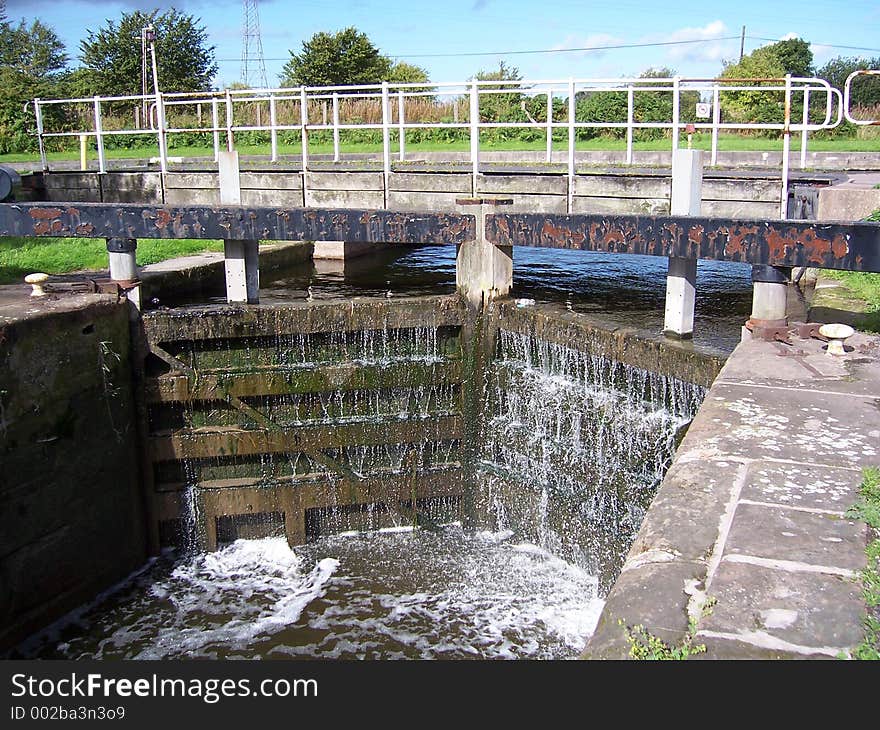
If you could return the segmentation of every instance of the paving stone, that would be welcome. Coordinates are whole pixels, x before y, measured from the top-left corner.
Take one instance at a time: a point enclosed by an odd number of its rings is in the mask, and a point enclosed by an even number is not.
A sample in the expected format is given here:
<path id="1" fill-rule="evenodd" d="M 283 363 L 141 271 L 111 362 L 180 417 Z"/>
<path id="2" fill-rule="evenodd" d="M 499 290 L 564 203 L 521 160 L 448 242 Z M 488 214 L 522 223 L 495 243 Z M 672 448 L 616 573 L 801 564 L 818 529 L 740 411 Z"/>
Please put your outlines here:
<path id="1" fill-rule="evenodd" d="M 725 547 L 725 555 L 743 555 L 774 560 L 788 561 L 845 570 L 857 571 L 865 566 L 866 526 L 862 523 L 834 515 L 805 512 L 787 508 L 738 504 Z"/>
<path id="2" fill-rule="evenodd" d="M 858 500 L 858 489 L 862 479 L 860 471 L 796 464 L 775 463 L 763 461 L 750 465 L 746 482 L 739 497 L 744 500 L 837 511 L 844 513 Z"/>
<path id="3" fill-rule="evenodd" d="M 767 648 L 772 648 L 774 639 L 796 646 L 819 648 L 848 648 L 856 645 L 864 638 L 860 623 L 865 611 L 860 586 L 856 580 L 827 574 L 788 571 L 747 564 L 722 562 L 711 582 L 710 593 L 717 601 L 710 614 L 700 621 L 700 630 L 732 634 L 751 632 L 755 643 L 762 643 L 759 635 L 767 634 Z"/>

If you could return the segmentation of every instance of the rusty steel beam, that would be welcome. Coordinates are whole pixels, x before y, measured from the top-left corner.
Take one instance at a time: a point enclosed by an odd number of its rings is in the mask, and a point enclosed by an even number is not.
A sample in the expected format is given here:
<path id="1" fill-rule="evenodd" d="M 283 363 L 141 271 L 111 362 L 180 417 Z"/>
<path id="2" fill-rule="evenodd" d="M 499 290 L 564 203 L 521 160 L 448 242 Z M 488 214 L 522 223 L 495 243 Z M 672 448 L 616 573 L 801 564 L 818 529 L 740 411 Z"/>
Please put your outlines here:
<path id="1" fill-rule="evenodd" d="M 298 240 L 318 241 L 331 240 L 404 243 L 458 244 L 475 239 L 476 225 L 474 215 L 376 210 L 257 207 L 235 206 L 195 206 L 185 207 L 130 204 L 78 203 L 62 204 L 21 203 L 17 204 L 0 204 L 0 236 L 40 237 L 44 236 L 146 239 Z"/>
<path id="2" fill-rule="evenodd" d="M 740 220 L 696 217 L 587 214 L 515 214 L 491 214 L 486 217 L 486 238 L 495 245 L 542 247 L 718 260 L 780 266 L 802 266 L 859 271 L 880 272 L 880 222 L 833 223 L 781 220 Z"/>

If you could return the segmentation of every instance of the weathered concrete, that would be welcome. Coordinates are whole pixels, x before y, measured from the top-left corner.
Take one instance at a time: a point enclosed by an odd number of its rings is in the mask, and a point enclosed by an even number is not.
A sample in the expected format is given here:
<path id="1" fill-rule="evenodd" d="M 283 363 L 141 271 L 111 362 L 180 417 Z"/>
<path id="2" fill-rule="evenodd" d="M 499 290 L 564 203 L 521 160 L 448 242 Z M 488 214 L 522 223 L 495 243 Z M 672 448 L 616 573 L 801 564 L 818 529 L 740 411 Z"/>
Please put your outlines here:
<path id="1" fill-rule="evenodd" d="M 105 590 L 139 566 L 146 555 L 130 361 L 129 304 L 104 295 L 49 296 L 36 302 L 26 297 L 29 287 L 3 286 L 0 298 L 0 522 L 0 652 Z"/>
<path id="2" fill-rule="evenodd" d="M 846 343 L 854 349 L 841 359 L 825 354 L 822 341 L 794 339 L 791 345 L 750 340 L 740 344 L 722 369 L 684 439 L 633 544 L 620 577 L 610 592 L 597 628 L 583 655 L 588 658 L 626 658 L 629 646 L 623 626 L 640 625 L 670 643 L 680 643 L 688 629 L 688 608 L 696 615 L 707 597 L 716 603 L 698 622 L 696 643 L 707 646 L 707 658 L 828 658 L 843 654 L 861 641 L 865 607 L 854 576 L 865 564 L 866 525 L 846 517 L 846 509 L 856 501 L 862 467 L 880 463 L 880 338 L 857 333 Z"/>

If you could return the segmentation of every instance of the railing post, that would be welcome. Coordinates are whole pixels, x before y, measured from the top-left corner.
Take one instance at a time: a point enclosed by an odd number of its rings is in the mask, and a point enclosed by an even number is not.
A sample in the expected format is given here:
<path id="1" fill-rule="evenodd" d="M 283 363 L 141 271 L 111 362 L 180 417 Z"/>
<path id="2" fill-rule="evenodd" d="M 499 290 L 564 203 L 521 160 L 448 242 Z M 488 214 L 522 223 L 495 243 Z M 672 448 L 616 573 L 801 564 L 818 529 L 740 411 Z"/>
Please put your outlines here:
<path id="1" fill-rule="evenodd" d="M 45 172 L 49 170 L 48 163 L 43 136 L 44 130 L 43 125 L 42 110 L 39 98 L 34 98 L 34 104 L 36 125 L 36 129 L 38 138 L 38 143 L 41 159 L 42 168 Z"/>
<path id="2" fill-rule="evenodd" d="M 94 96 L 94 110 L 95 132 L 97 142 L 97 146 L 99 166 L 99 173 L 104 174 L 106 171 L 101 114 L 101 104 L 99 96 Z"/>
<path id="3" fill-rule="evenodd" d="M 233 125 L 234 113 L 231 94 L 228 89 L 226 92 L 225 104 L 226 118 L 226 131 L 227 151 L 230 152 L 234 150 Z"/>
<path id="4" fill-rule="evenodd" d="M 471 82 L 470 97 L 470 150 L 472 169 L 472 194 L 475 198 L 477 194 L 477 183 L 479 171 L 480 124 L 479 113 L 479 106 L 478 85 L 476 80 Z"/>
<path id="5" fill-rule="evenodd" d="M 634 118 L 634 90 L 631 83 L 627 88 L 627 128 L 626 132 L 627 136 L 626 141 L 626 164 L 630 166 L 633 162 L 633 142 L 634 132 L 633 128 Z"/>
<path id="6" fill-rule="evenodd" d="M 308 130 L 307 132 L 308 121 L 307 96 L 305 87 L 301 85 L 300 90 L 301 112 L 301 142 L 302 148 L 301 153 L 303 174 L 305 174 L 308 168 Z"/>
<path id="7" fill-rule="evenodd" d="M 157 132 L 158 140 L 160 163 L 160 168 L 163 173 L 167 173 L 168 169 L 168 158 L 166 128 L 166 121 L 163 95 L 157 91 L 156 98 L 157 122 L 158 129 Z"/>
<path id="8" fill-rule="evenodd" d="M 801 141 L 800 167 L 803 171 L 806 167 L 808 136 L 807 127 L 809 123 L 809 107 L 810 91 L 809 86 L 805 86 L 804 91 L 803 112 L 802 121 L 803 127 Z"/>
<path id="9" fill-rule="evenodd" d="M 340 141 L 339 118 L 339 102 L 338 93 L 334 92 L 332 96 L 333 135 L 334 158 L 334 162 L 338 162 L 340 158 Z"/>
<path id="10" fill-rule="evenodd" d="M 384 207 L 387 207 L 387 194 L 389 186 L 391 170 L 390 141 L 390 109 L 389 86 L 387 81 L 383 81 L 381 86 L 382 118 L 383 171 L 384 181 Z"/>
<path id="11" fill-rule="evenodd" d="M 575 177 L 575 115 L 576 111 L 575 94 L 575 84 L 573 79 L 569 79 L 568 88 L 568 189 L 567 212 L 572 214 Z"/>
<path id="12" fill-rule="evenodd" d="M 211 99 L 212 113 L 213 138 L 214 154 L 214 161 L 219 163 L 220 143 L 219 120 L 219 106 L 216 97 Z"/>
<path id="13" fill-rule="evenodd" d="M 399 161 L 401 162 L 405 161 L 405 100 L 403 89 L 398 90 L 398 114 L 399 136 Z"/>
<path id="14" fill-rule="evenodd" d="M 271 160 L 273 162 L 277 162 L 278 157 L 277 130 L 277 123 L 276 100 L 275 95 L 271 93 L 269 101 L 270 123 Z"/>
<path id="15" fill-rule="evenodd" d="M 548 89 L 547 94 L 547 129 L 546 152 L 546 161 L 548 164 L 552 162 L 553 125 L 553 118 L 552 89 Z"/>
<path id="16" fill-rule="evenodd" d="M 717 83 L 713 87 L 712 118 L 711 163 L 713 167 L 717 165 L 718 143 L 720 119 L 720 89 Z"/>
<path id="17" fill-rule="evenodd" d="M 677 76 L 673 78 L 673 107 L 672 112 L 673 116 L 672 125 L 672 148 L 673 154 L 678 150 L 679 146 L 680 109 L 680 78 Z"/>
<path id="18" fill-rule="evenodd" d="M 785 81 L 784 118 L 783 139 L 782 177 L 780 199 L 780 219 L 787 219 L 787 211 L 790 163 L 789 159 L 790 151 L 790 141 L 791 131 L 790 127 L 791 119 L 791 74 L 786 74 Z"/>

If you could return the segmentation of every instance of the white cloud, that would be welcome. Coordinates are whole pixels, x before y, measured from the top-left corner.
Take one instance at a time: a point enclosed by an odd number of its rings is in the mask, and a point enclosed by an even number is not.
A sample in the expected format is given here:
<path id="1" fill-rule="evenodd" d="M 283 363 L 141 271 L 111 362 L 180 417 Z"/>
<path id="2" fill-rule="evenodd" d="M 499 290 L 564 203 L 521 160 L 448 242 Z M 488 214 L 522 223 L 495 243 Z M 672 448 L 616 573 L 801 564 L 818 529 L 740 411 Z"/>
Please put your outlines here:
<path id="1" fill-rule="evenodd" d="M 686 43 L 681 45 L 669 47 L 667 54 L 669 58 L 678 61 L 719 62 L 723 59 L 732 56 L 733 42 L 719 40 L 730 34 L 725 24 L 720 20 L 715 20 L 702 27 L 685 27 L 671 33 L 665 40 L 678 42 L 685 41 L 707 41 L 700 43 Z"/>
<path id="2" fill-rule="evenodd" d="M 557 51 L 573 49 L 596 49 L 590 50 L 574 51 L 567 55 L 571 57 L 584 57 L 589 56 L 596 58 L 606 55 L 607 51 L 603 50 L 604 47 L 618 45 L 625 43 L 622 39 L 605 33 L 598 33 L 589 35 L 585 37 L 579 37 L 572 35 L 567 36 L 563 42 L 552 47 L 552 50 Z"/>

